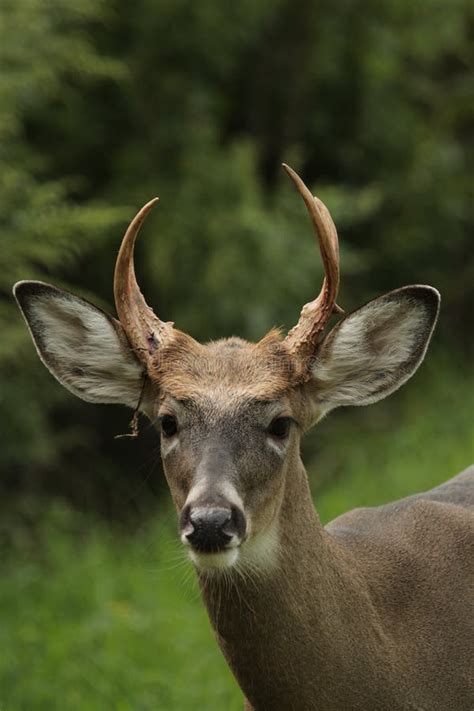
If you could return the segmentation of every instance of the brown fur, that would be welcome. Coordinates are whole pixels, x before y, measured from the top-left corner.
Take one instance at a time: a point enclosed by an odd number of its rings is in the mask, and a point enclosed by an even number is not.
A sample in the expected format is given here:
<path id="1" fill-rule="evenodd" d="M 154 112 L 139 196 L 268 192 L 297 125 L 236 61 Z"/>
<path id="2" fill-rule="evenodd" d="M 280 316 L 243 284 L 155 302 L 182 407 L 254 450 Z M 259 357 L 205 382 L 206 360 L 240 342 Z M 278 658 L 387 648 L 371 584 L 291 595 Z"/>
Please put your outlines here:
<path id="1" fill-rule="evenodd" d="M 293 366 L 287 349 L 278 330 L 270 331 L 264 339 L 255 345 L 236 337 L 223 339 L 203 345 L 196 341 L 189 335 L 176 330 L 174 339 L 165 347 L 155 365 L 155 372 L 161 392 L 171 394 L 178 399 L 193 400 L 215 388 L 226 392 L 229 399 L 235 396 L 266 400 L 275 399 L 290 388 L 293 378 Z"/>
<path id="2" fill-rule="evenodd" d="M 287 479 L 280 515 L 284 522 L 284 540 L 278 569 L 271 575 L 245 582 L 237 578 L 230 583 L 201 575 L 204 598 L 221 647 L 248 699 L 246 709 L 294 711 L 468 711 L 474 707 L 474 658 L 472 653 L 474 610 L 474 527 L 465 507 L 474 505 L 474 467 L 433 491 L 379 508 L 350 512 L 323 529 L 315 513 L 302 464 L 298 464 Z"/>
<path id="3" fill-rule="evenodd" d="M 305 471 L 299 457 L 300 431 L 308 427 L 313 416 L 310 402 L 314 386 L 294 388 L 286 354 L 277 334 L 273 333 L 256 346 L 235 338 L 201 346 L 187 336 L 179 339 L 165 355 L 161 372 L 161 403 L 169 396 L 185 399 L 218 426 L 232 410 L 232 420 L 256 399 L 283 400 L 292 415 L 301 420 L 283 464 L 265 487 L 266 499 L 257 498 L 243 477 L 238 486 L 247 512 L 257 520 L 253 533 L 264 531 L 275 517 L 280 522 L 281 542 L 278 564 L 274 570 L 222 576 L 199 571 L 203 595 L 218 642 L 247 699 L 247 708 L 259 711 L 328 711 L 467 710 L 474 707 L 472 640 L 473 607 L 465 596 L 473 577 L 473 519 L 467 509 L 474 504 L 474 468 L 433 491 L 378 508 L 352 511 L 323 529 L 313 507 Z M 165 470 L 179 511 L 192 484 L 199 460 L 189 461 L 182 495 L 176 496 L 176 473 L 183 470 L 182 461 L 165 462 Z M 255 476 L 264 463 L 254 458 L 249 465 Z M 219 458 L 226 447 L 226 431 L 219 438 Z M 218 415 L 211 419 L 210 407 L 218 408 Z"/>

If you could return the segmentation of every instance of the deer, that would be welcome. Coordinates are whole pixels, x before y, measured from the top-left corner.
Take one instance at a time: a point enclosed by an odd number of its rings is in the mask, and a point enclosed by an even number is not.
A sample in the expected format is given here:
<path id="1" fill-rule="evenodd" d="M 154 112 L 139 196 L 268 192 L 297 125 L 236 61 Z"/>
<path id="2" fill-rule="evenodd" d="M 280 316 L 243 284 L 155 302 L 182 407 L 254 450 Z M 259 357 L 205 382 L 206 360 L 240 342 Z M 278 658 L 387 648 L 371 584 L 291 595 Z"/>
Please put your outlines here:
<path id="1" fill-rule="evenodd" d="M 315 509 L 299 448 L 302 435 L 336 407 L 369 405 L 393 393 L 413 375 L 423 360 L 438 317 L 440 294 L 431 286 L 413 285 L 395 289 L 346 315 L 337 304 L 340 276 L 338 237 L 330 212 L 290 167 L 283 164 L 309 212 L 325 268 L 320 295 L 303 307 L 298 323 L 285 335 L 274 328 L 255 344 L 234 336 L 203 344 L 156 315 L 143 298 L 134 271 L 134 247 L 138 232 L 157 199 L 150 200 L 135 216 L 124 235 L 115 265 L 114 290 L 117 319 L 76 295 L 40 281 L 19 281 L 13 291 L 42 362 L 62 385 L 86 402 L 123 404 L 133 409 L 132 434 L 136 435 L 138 413 L 142 413 L 159 429 L 164 472 L 177 513 L 179 536 L 195 568 L 202 597 L 220 649 L 242 691 L 246 711 L 466 711 L 474 709 L 474 466 L 428 491 L 381 506 L 351 510 L 323 527 Z M 333 314 L 340 318 L 329 331 L 326 327 Z"/>

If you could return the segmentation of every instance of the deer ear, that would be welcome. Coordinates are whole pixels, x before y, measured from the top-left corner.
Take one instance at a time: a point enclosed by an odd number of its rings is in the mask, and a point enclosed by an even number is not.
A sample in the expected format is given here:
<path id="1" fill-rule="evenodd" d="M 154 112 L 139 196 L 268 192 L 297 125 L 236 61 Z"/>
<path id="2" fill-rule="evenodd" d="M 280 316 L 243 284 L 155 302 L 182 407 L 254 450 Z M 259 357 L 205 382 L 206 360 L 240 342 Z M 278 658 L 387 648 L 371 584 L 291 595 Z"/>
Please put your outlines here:
<path id="1" fill-rule="evenodd" d="M 434 288 L 427 286 L 408 286 L 393 291 L 372 301 L 349 315 L 336 325 L 323 341 L 312 365 L 313 378 L 311 382 L 312 398 L 321 415 L 338 406 L 371 404 L 394 392 L 412 376 L 424 358 L 439 313 L 440 295 Z"/>
<path id="2" fill-rule="evenodd" d="M 131 407 L 137 406 L 143 382 L 143 370 L 129 345 L 120 323 L 115 319 L 88 302 L 56 287 L 38 281 L 20 281 L 14 287 L 13 292 L 27 324 L 41 360 L 58 381 L 74 394 L 89 402 L 126 404 Z"/>

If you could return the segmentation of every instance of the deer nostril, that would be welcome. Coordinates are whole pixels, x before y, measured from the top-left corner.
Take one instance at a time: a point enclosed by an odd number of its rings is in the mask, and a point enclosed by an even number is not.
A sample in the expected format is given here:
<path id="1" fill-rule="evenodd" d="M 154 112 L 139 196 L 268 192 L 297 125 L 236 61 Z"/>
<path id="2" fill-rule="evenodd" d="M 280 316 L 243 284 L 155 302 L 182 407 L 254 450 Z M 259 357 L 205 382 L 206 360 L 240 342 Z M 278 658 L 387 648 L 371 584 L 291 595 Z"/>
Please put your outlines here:
<path id="1" fill-rule="evenodd" d="M 189 543 L 197 550 L 201 552 L 217 552 L 224 549 L 233 539 L 235 531 L 232 520 L 233 517 L 231 509 L 217 507 L 213 508 L 209 507 L 198 507 L 190 510 L 186 516 L 182 517 L 181 531 Z"/>
<path id="2" fill-rule="evenodd" d="M 231 525 L 233 529 L 237 534 L 242 541 L 245 536 L 247 528 L 247 524 L 246 519 L 243 513 L 240 508 L 233 506 L 232 509 Z"/>

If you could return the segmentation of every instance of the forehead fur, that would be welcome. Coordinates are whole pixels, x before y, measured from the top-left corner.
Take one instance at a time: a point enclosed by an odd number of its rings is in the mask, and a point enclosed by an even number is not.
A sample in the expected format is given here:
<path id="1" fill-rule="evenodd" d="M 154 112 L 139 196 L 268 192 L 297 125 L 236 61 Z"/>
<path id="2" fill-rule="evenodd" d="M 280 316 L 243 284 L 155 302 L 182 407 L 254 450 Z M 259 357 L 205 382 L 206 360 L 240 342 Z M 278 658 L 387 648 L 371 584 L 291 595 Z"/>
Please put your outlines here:
<path id="1" fill-rule="evenodd" d="M 200 344 L 187 334 L 177 332 L 176 338 L 164 348 L 157 373 L 160 384 L 160 390 L 179 399 L 195 399 L 212 392 L 226 396 L 236 396 L 270 400 L 278 398 L 292 386 L 293 370 L 289 354 L 278 330 L 273 330 L 256 345 L 235 337 L 211 342 L 206 344 Z"/>

